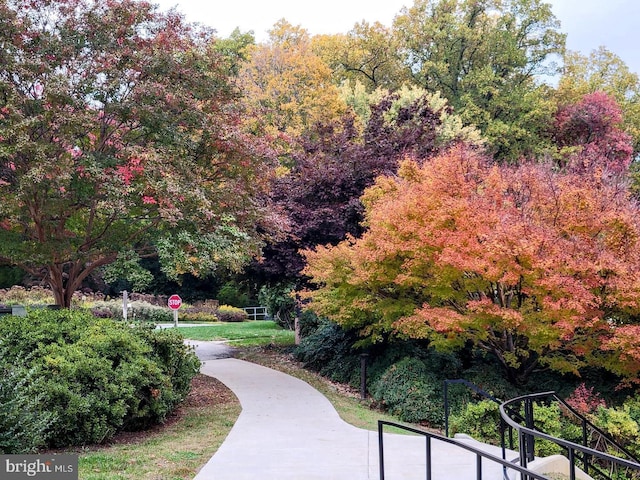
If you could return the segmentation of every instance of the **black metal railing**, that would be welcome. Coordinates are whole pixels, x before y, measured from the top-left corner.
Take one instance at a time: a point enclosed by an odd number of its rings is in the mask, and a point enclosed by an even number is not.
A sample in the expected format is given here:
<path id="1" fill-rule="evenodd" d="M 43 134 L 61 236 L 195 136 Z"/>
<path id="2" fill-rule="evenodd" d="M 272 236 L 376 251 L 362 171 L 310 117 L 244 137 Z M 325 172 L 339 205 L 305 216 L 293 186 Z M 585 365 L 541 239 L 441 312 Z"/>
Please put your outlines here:
<path id="1" fill-rule="evenodd" d="M 449 418 L 450 414 L 449 393 L 449 384 L 455 384 L 462 385 L 478 394 L 478 395 L 499 405 L 503 404 L 503 401 L 495 397 L 470 381 L 463 379 L 449 379 L 444 381 L 444 386 L 445 432 L 445 436 L 449 438 Z M 510 450 L 514 450 L 515 445 L 514 438 L 514 430 L 501 417 L 499 426 L 500 432 L 500 446 L 502 449 L 502 458 L 506 459 L 507 444 Z M 510 412 L 512 416 L 518 418 L 518 412 Z M 520 417 L 521 421 L 525 419 Z M 508 443 L 507 440 L 507 433 L 508 435 Z"/>
<path id="2" fill-rule="evenodd" d="M 569 474 L 570 480 L 575 480 L 576 474 L 577 462 L 580 462 L 583 471 L 588 475 L 603 479 L 620 478 L 640 478 L 640 462 L 623 447 L 619 445 L 553 392 L 545 392 L 536 394 L 526 395 L 512 399 L 500 405 L 500 413 L 503 420 L 517 432 L 519 449 L 520 465 L 526 468 L 527 464 L 535 459 L 535 439 L 541 439 L 554 443 L 564 450 L 569 461 Z M 535 403 L 542 401 L 557 401 L 564 410 L 579 420 L 582 427 L 582 444 L 577 443 L 551 436 L 543 432 L 535 426 Z M 522 415 L 514 419 L 513 412 L 524 411 L 524 426 L 522 422 Z M 611 455 L 612 450 L 616 451 L 620 456 Z"/>
<path id="3" fill-rule="evenodd" d="M 531 471 L 524 466 L 514 464 L 506 460 L 462 442 L 435 433 L 422 430 L 393 422 L 378 420 L 379 459 L 380 480 L 385 480 L 384 426 L 388 426 L 407 431 L 425 437 L 425 476 L 426 480 L 433 480 L 432 471 L 433 462 L 432 453 L 432 442 L 437 441 L 454 445 L 459 448 L 476 454 L 476 480 L 482 480 L 482 464 L 483 459 L 496 463 L 502 466 L 503 471 L 510 471 L 519 472 L 522 478 L 537 480 L 549 480 L 548 477 Z"/>
<path id="4" fill-rule="evenodd" d="M 464 386 L 485 398 L 499 405 L 503 403 L 503 402 L 490 394 L 478 386 L 467 380 L 463 379 L 448 379 L 444 381 L 444 386 L 443 393 L 444 391 L 445 427 L 445 436 L 449 437 L 449 417 L 450 413 L 449 396 L 448 392 L 450 384 L 459 384 Z"/>

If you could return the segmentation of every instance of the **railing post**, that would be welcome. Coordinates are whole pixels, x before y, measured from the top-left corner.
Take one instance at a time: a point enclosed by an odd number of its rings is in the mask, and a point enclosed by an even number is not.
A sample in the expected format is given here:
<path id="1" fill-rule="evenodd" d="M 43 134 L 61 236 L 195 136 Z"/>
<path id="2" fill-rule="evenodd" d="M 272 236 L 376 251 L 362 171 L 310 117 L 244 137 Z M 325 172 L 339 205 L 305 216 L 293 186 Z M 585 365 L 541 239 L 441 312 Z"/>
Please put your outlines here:
<path id="1" fill-rule="evenodd" d="M 380 480 L 385 480 L 384 458 L 383 435 L 383 430 L 384 426 L 383 422 L 379 420 L 378 423 L 378 434 L 379 456 L 379 464 Z"/>
<path id="2" fill-rule="evenodd" d="M 445 420 L 444 418 L 445 424 L 445 436 L 449 438 L 449 414 L 448 391 L 448 384 L 449 382 L 445 380 L 444 383 L 444 402 Z"/>
<path id="3" fill-rule="evenodd" d="M 432 475 L 431 464 L 432 466 L 431 457 L 431 437 L 427 436 L 426 437 L 426 480 L 432 480 Z"/>
<path id="4" fill-rule="evenodd" d="M 526 427 L 530 429 L 535 429 L 534 417 L 533 404 L 533 399 L 527 398 L 524 405 L 525 409 L 525 419 Z M 527 461 L 533 461 L 535 458 L 535 441 L 533 435 L 529 434 L 526 434 L 526 449 Z"/>
<path id="5" fill-rule="evenodd" d="M 569 468 L 569 472 L 570 480 L 576 480 L 575 463 L 575 452 L 573 448 L 569 447 L 568 452 Z"/>
<path id="6" fill-rule="evenodd" d="M 587 420 L 583 416 L 582 421 L 583 444 L 584 447 L 588 447 L 588 443 Z M 590 457 L 586 452 L 583 452 L 583 466 L 585 474 L 589 475 L 589 471 Z"/>
<path id="7" fill-rule="evenodd" d="M 520 466 L 527 469 L 527 457 L 526 448 L 527 450 L 526 441 L 526 434 L 520 430 L 519 435 L 519 446 L 520 462 Z M 523 473 L 521 473 L 521 480 L 526 480 L 529 478 Z"/>

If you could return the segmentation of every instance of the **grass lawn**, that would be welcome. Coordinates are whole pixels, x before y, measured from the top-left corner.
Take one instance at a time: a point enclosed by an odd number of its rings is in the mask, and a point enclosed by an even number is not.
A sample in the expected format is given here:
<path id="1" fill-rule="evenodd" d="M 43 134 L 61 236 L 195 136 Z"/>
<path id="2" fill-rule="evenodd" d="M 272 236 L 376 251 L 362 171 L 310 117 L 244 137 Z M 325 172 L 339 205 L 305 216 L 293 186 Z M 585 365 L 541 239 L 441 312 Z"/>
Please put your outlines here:
<path id="1" fill-rule="evenodd" d="M 237 346 L 253 346 L 276 345 L 280 346 L 293 345 L 295 342 L 295 335 L 293 331 L 285 330 L 272 321 L 257 321 L 220 323 L 194 327 L 178 327 L 185 338 L 204 341 L 217 340 L 227 340 L 230 345 Z"/>

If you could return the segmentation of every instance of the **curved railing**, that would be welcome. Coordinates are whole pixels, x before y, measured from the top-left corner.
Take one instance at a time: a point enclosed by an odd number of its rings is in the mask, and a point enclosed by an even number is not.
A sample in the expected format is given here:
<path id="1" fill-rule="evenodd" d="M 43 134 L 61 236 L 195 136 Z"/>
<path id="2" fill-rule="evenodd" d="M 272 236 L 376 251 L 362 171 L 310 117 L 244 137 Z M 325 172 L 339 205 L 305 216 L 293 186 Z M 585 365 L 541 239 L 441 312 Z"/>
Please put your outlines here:
<path id="1" fill-rule="evenodd" d="M 459 448 L 476 454 L 476 462 L 475 467 L 476 479 L 483 480 L 483 460 L 495 463 L 501 465 L 504 472 L 510 471 L 519 472 L 522 478 L 534 480 L 549 480 L 548 476 L 533 472 L 522 466 L 514 464 L 508 461 L 468 444 L 431 432 L 421 430 L 397 423 L 387 421 L 379 420 L 378 425 L 379 447 L 379 462 L 380 480 L 385 480 L 385 460 L 384 437 L 384 427 L 388 426 L 425 437 L 425 457 L 426 461 L 425 466 L 426 471 L 424 476 L 428 480 L 432 480 L 432 469 L 433 465 L 432 450 L 432 442 L 437 441 L 454 445 Z"/>
<path id="2" fill-rule="evenodd" d="M 569 469 L 570 480 L 576 480 L 576 462 L 580 461 L 583 471 L 588 475 L 596 476 L 600 478 L 614 478 L 615 473 L 624 470 L 634 472 L 635 478 L 640 478 L 640 463 L 625 449 L 613 441 L 603 432 L 587 420 L 553 392 L 541 393 L 521 396 L 502 403 L 500 407 L 500 413 L 503 420 L 517 432 L 520 458 L 520 465 L 526 469 L 528 463 L 534 459 L 534 448 L 536 439 L 546 440 L 560 446 L 566 453 L 569 460 Z M 582 429 L 583 445 L 549 435 L 535 428 L 535 401 L 550 400 L 559 402 L 565 410 L 579 418 L 582 423 Z M 598 449 L 588 446 L 589 436 L 588 431 L 594 432 L 600 437 L 596 444 L 608 450 L 614 449 L 628 458 L 622 458 Z M 521 424 L 513 418 L 513 412 L 523 412 L 525 426 Z M 521 416 L 518 421 L 523 421 Z"/>

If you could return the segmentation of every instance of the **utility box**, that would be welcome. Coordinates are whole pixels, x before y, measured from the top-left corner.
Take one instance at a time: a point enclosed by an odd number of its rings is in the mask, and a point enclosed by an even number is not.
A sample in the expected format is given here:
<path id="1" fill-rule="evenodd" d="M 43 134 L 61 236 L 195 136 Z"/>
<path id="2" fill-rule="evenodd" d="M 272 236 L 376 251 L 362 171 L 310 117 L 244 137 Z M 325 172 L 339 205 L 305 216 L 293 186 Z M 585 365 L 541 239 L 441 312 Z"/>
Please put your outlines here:
<path id="1" fill-rule="evenodd" d="M 20 305 L 15 305 L 11 307 L 12 312 L 10 313 L 14 316 L 26 317 L 27 315 L 26 309 L 24 306 Z"/>

